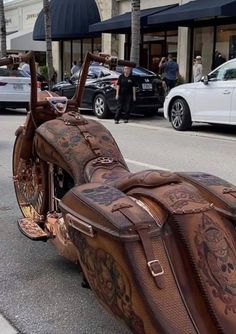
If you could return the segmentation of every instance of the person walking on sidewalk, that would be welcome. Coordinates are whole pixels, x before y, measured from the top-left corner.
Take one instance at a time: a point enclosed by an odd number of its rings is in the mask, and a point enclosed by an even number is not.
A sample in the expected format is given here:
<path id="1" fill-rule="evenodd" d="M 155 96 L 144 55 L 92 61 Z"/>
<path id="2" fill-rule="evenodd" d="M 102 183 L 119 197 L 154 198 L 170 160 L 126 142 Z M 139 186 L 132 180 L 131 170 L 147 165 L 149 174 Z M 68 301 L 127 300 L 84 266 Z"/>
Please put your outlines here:
<path id="1" fill-rule="evenodd" d="M 118 106 L 117 111 L 115 117 L 115 124 L 118 124 L 122 113 L 124 113 L 124 123 L 128 123 L 129 118 L 131 110 L 132 110 L 133 104 L 136 100 L 136 90 L 134 77 L 132 75 L 132 69 L 129 67 L 125 66 L 124 69 L 124 73 L 119 76 L 116 88 L 116 100 L 118 100 Z"/>

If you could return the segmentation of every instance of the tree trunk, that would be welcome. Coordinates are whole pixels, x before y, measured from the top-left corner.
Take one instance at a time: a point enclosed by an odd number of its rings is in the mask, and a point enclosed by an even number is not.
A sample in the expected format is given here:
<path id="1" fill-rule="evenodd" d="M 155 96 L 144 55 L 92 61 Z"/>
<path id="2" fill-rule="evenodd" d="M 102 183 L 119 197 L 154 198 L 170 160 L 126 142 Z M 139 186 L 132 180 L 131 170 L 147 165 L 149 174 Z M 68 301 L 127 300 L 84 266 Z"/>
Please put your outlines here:
<path id="1" fill-rule="evenodd" d="M 139 65 L 140 57 L 140 0 L 131 0 L 131 9 L 132 7 L 131 16 L 131 51 L 130 60 L 136 63 L 136 65 Z"/>
<path id="2" fill-rule="evenodd" d="M 51 27 L 51 17 L 50 12 L 49 1 L 47 0 L 43 0 L 44 19 L 45 25 L 45 31 L 46 51 L 46 63 L 48 71 L 49 89 L 49 91 L 52 87 L 53 83 L 54 68 L 53 67 L 52 46 Z"/>
<path id="3" fill-rule="evenodd" d="M 6 27 L 5 18 L 4 7 L 3 0 L 0 0 L 0 36 L 1 44 L 0 57 L 6 57 L 7 54 L 6 49 L 7 49 L 6 44 Z"/>

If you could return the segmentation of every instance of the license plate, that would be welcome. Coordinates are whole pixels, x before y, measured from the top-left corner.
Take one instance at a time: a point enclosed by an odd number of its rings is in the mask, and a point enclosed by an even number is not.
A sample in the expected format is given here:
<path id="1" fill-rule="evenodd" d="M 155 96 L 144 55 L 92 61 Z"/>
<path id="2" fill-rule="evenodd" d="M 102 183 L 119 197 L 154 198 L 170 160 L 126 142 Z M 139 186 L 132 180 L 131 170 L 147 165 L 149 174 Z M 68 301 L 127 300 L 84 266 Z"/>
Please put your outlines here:
<path id="1" fill-rule="evenodd" d="M 23 90 L 23 84 L 19 83 L 15 83 L 14 85 L 13 83 L 13 88 L 16 90 Z"/>
<path id="2" fill-rule="evenodd" d="M 152 83 L 142 83 L 142 89 L 145 90 L 152 90 Z"/>

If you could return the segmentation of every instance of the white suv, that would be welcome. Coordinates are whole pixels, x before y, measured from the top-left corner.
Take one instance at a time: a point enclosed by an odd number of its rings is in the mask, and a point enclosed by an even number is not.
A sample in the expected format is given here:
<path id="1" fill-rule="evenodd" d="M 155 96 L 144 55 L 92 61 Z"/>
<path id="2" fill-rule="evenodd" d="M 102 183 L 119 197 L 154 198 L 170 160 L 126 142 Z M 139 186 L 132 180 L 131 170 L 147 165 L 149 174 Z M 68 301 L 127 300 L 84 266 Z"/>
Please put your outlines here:
<path id="1" fill-rule="evenodd" d="M 188 130 L 191 126 L 192 122 L 202 122 L 220 124 L 236 125 L 236 59 L 228 61 L 217 68 L 199 82 L 180 85 L 172 89 L 167 96 L 164 103 L 164 115 L 171 123 L 174 129 L 181 131 L 182 130 Z"/>
<path id="2" fill-rule="evenodd" d="M 0 69 L 0 110 L 7 107 L 14 108 L 24 108 L 28 109 L 29 107 L 30 96 L 31 86 L 31 79 L 29 74 L 20 69 L 10 69 L 5 66 L 1 66 Z"/>

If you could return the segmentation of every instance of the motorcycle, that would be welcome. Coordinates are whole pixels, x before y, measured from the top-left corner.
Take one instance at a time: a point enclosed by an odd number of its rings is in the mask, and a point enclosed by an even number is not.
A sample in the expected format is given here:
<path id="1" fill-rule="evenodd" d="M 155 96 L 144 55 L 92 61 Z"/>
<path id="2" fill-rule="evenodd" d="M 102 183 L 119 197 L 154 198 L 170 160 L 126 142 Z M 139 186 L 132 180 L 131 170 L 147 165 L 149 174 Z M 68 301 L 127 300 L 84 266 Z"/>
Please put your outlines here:
<path id="1" fill-rule="evenodd" d="M 77 90 L 74 97 L 70 100 L 48 91 L 37 93 L 37 85 L 34 54 L 31 52 L 21 57 L 13 56 L 0 60 L 0 65 L 14 64 L 23 61 L 29 62 L 31 71 L 31 109 L 28 113 L 25 124 L 17 129 L 13 153 L 13 175 L 16 197 L 23 216 L 18 221 L 18 227 L 24 235 L 35 241 L 51 241 L 61 255 L 80 265 L 87 283 L 103 306 L 116 317 L 122 319 L 134 334 L 197 334 L 235 333 L 236 319 L 236 242 L 235 233 L 236 211 L 236 187 L 218 177 L 205 173 L 173 173 L 160 170 L 147 170 L 136 173 L 131 173 L 111 133 L 97 121 L 84 118 L 79 110 L 89 66 L 92 61 L 107 64 L 113 68 L 117 65 L 135 66 L 135 64 L 105 55 L 95 55 L 88 53 L 83 64 Z"/>

